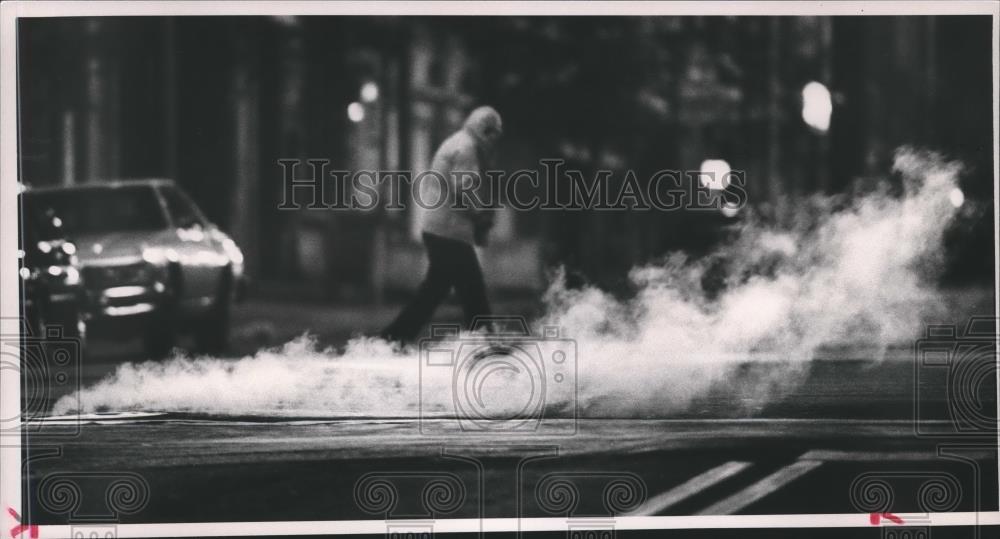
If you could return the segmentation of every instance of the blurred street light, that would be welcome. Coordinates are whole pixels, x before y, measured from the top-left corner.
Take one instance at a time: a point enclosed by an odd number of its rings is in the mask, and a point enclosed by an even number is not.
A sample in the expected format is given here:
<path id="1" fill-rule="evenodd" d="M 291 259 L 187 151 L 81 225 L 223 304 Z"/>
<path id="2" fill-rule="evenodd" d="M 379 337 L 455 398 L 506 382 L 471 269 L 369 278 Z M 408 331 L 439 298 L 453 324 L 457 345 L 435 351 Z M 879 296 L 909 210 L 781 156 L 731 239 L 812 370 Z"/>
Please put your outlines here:
<path id="1" fill-rule="evenodd" d="M 965 198 L 964 193 L 960 188 L 956 187 L 950 191 L 949 195 L 949 199 L 952 205 L 957 208 L 961 207 L 964 203 Z"/>
<path id="2" fill-rule="evenodd" d="M 357 102 L 353 102 L 348 105 L 347 109 L 347 113 L 348 117 L 351 122 L 358 123 L 364 120 L 365 116 L 365 111 L 364 107 L 361 103 Z"/>
<path id="3" fill-rule="evenodd" d="M 360 91 L 360 97 L 363 102 L 370 103 L 379 99 L 379 86 L 374 82 L 368 81 L 370 82 L 365 82 Z"/>
<path id="4" fill-rule="evenodd" d="M 736 216 L 739 212 L 740 208 L 733 206 L 724 204 L 720 209 L 721 214 L 728 218 L 732 218 Z"/>
<path id="5" fill-rule="evenodd" d="M 823 134 L 829 130 L 832 112 L 832 97 L 830 92 L 825 85 L 818 82 L 812 81 L 805 85 L 802 90 L 802 117 L 806 124 Z"/>
<path id="6" fill-rule="evenodd" d="M 731 181 L 730 175 L 732 171 L 728 162 L 721 159 L 706 159 L 701 163 L 700 170 L 701 185 L 714 192 L 713 197 L 722 197 L 721 191 L 725 190 L 730 185 Z M 722 215 L 728 218 L 734 218 L 739 212 L 739 207 L 732 206 L 723 202 L 719 208 Z"/>
<path id="7" fill-rule="evenodd" d="M 725 160 L 717 159 L 707 159 L 702 162 L 700 169 L 700 177 L 702 185 L 712 190 L 724 190 L 729 184 L 729 175 L 731 171 L 730 165 Z"/>

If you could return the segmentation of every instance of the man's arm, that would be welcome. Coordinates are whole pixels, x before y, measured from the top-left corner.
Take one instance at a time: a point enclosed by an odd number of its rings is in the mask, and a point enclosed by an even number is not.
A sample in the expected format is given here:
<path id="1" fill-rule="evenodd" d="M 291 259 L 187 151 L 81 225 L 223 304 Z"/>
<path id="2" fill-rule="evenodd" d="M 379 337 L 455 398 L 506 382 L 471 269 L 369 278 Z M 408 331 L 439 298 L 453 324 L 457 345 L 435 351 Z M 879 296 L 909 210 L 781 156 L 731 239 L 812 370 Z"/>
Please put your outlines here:
<path id="1" fill-rule="evenodd" d="M 494 225 L 495 213 L 488 203 L 488 199 L 484 200 L 480 195 L 492 186 L 487 185 L 489 178 L 484 176 L 484 163 L 480 162 L 479 154 L 473 146 L 457 154 L 454 169 L 455 175 L 458 182 L 464 181 L 470 183 L 459 188 L 465 191 L 457 191 L 461 197 L 464 193 L 465 199 L 461 203 L 469 208 L 464 211 L 463 216 L 470 220 L 474 227 L 474 243 L 481 246 L 486 245 L 489 234 Z"/>
<path id="2" fill-rule="evenodd" d="M 431 168 L 444 176 L 449 210 L 472 223 L 474 227 L 474 242 L 480 245 L 485 244 L 486 237 L 493 224 L 493 214 L 481 199 L 482 186 L 487 179 L 480 177 L 480 163 L 475 146 L 446 142 L 435 155 Z"/>
<path id="3" fill-rule="evenodd" d="M 456 204 L 456 209 L 461 212 L 464 217 L 475 222 L 488 212 L 484 209 L 480 194 L 486 178 L 480 177 L 480 164 L 474 148 L 458 148 L 442 156 L 442 167 L 441 172 L 446 175 L 451 192 L 449 193 L 451 201 Z"/>

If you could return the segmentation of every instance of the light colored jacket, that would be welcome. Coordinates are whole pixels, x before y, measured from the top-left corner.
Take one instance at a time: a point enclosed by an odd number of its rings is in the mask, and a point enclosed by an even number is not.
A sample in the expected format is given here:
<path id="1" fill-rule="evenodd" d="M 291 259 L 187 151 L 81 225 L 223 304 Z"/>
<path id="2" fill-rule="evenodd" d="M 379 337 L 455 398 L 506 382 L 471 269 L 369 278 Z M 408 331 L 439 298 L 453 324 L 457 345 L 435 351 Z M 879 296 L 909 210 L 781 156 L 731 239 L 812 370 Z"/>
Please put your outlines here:
<path id="1" fill-rule="evenodd" d="M 466 121 L 462 129 L 449 136 L 439 147 L 432 160 L 431 169 L 444 177 L 444 184 L 433 176 L 427 175 L 420 180 L 419 195 L 425 207 L 429 206 L 424 217 L 422 231 L 428 233 L 473 244 L 475 232 L 474 220 L 483 209 L 474 207 L 475 200 L 470 196 L 465 197 L 464 208 L 456 208 L 456 195 L 459 186 L 458 182 L 464 182 L 467 188 L 474 180 L 469 174 L 482 175 L 484 163 L 480 162 L 480 152 L 481 139 L 479 135 L 485 127 L 486 122 L 499 121 L 499 117 L 492 118 L 490 114 L 478 114 L 474 111 Z M 446 186 L 447 190 L 447 203 L 437 204 L 442 199 L 441 188 Z M 486 189 L 487 178 L 481 176 L 479 192 Z M 494 116 L 495 111 L 490 110 Z"/>

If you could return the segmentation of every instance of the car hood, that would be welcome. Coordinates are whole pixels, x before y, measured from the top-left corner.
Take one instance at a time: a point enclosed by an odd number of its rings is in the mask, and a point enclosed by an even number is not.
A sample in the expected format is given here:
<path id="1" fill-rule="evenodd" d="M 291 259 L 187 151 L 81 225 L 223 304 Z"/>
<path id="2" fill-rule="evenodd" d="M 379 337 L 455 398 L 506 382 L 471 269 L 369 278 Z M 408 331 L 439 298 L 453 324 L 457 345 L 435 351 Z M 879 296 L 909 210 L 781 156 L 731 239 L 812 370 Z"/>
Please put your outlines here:
<path id="1" fill-rule="evenodd" d="M 141 259 L 144 250 L 150 247 L 160 247 L 177 243 L 177 237 L 174 231 L 170 229 L 157 231 L 134 231 L 79 235 L 72 238 L 77 247 L 77 256 L 82 265 L 107 263 L 119 259 Z"/>

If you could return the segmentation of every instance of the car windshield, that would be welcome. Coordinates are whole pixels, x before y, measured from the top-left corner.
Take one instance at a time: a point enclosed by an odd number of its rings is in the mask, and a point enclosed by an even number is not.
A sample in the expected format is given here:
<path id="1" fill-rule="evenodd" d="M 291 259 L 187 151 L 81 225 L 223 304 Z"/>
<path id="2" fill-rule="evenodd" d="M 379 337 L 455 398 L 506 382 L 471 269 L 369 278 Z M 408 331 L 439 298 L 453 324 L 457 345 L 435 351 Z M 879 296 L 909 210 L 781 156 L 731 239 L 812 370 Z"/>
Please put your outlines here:
<path id="1" fill-rule="evenodd" d="M 55 218 L 61 223 L 63 232 L 70 235 L 80 235 L 120 231 L 127 232 L 165 229 L 167 225 L 160 203 L 152 187 L 146 186 L 129 186 L 123 187 L 93 188 L 29 193 L 25 193 L 24 206 L 26 227 Z"/>

